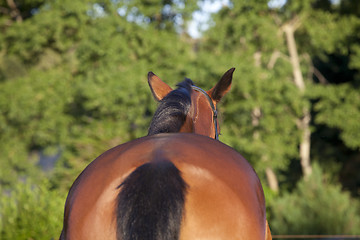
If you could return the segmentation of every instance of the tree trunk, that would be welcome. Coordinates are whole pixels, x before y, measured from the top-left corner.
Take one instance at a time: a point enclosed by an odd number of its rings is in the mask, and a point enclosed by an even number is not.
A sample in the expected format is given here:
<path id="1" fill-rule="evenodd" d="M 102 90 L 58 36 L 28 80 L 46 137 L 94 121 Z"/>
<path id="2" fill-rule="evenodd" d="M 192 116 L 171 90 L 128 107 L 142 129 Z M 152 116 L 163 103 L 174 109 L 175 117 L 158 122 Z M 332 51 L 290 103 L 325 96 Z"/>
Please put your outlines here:
<path id="1" fill-rule="evenodd" d="M 17 4 L 13 1 L 15 0 L 7 0 L 7 3 L 11 10 L 10 14 L 11 16 L 11 17 L 15 18 L 17 22 L 22 22 L 23 20 L 20 12 L 16 5 Z"/>
<path id="2" fill-rule="evenodd" d="M 278 192 L 279 190 L 279 186 L 276 174 L 274 172 L 271 167 L 266 167 L 266 170 L 265 170 L 267 181 L 271 190 L 275 192 Z M 260 107 L 255 107 L 253 110 L 251 115 L 252 119 L 252 124 L 254 127 L 259 125 L 260 117 L 261 119 L 262 113 Z M 257 140 L 259 139 L 259 132 L 257 131 L 256 130 L 253 134 L 253 138 Z M 263 155 L 261 160 L 263 161 L 261 162 L 266 162 L 268 161 L 268 157 L 265 155 Z"/>
<path id="3" fill-rule="evenodd" d="M 301 71 L 299 58 L 298 56 L 294 34 L 296 28 L 297 27 L 292 24 L 286 24 L 283 28 L 284 31 L 286 35 L 288 49 L 290 57 L 290 61 L 292 65 L 294 80 L 295 84 L 302 93 L 304 92 L 305 88 L 305 86 Z"/>
<path id="4" fill-rule="evenodd" d="M 311 117 L 309 111 L 306 109 L 304 109 L 304 116 L 303 118 L 300 122 L 300 129 L 303 131 L 302 136 L 302 141 L 300 145 L 300 153 L 301 165 L 304 176 L 306 178 L 312 173 L 312 169 L 310 159 L 310 150 L 311 140 L 310 121 Z"/>
<path id="5" fill-rule="evenodd" d="M 277 192 L 279 191 L 279 186 L 278 181 L 276 175 L 273 170 L 269 167 L 267 167 L 265 171 L 266 173 L 267 180 L 270 188 L 272 191 Z"/>
<path id="6" fill-rule="evenodd" d="M 294 37 L 294 33 L 297 28 L 300 24 L 299 20 L 295 18 L 291 23 L 285 24 L 282 28 L 286 35 L 287 45 L 290 57 L 290 61 L 292 65 L 294 80 L 295 84 L 301 93 L 303 94 L 305 90 L 305 85 L 303 77 L 301 72 L 300 63 L 296 46 L 295 38 Z M 299 122 L 298 127 L 303 131 L 300 146 L 300 160 L 303 173 L 304 177 L 306 178 L 311 174 L 312 170 L 310 159 L 310 148 L 311 140 L 310 121 L 311 117 L 309 109 L 305 107 L 303 110 L 303 118 Z"/>

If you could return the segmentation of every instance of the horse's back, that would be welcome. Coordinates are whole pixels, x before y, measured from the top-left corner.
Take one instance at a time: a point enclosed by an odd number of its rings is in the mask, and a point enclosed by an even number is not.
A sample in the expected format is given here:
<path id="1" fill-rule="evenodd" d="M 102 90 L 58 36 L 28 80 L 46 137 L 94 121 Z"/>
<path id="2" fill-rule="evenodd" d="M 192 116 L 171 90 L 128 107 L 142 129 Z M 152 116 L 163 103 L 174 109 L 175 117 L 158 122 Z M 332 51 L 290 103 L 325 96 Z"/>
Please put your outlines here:
<path id="1" fill-rule="evenodd" d="M 116 239 L 117 217 L 116 209 L 119 187 L 132 172 L 143 164 L 164 160 L 172 162 L 180 171 L 182 177 L 187 185 L 184 214 L 181 225 L 180 239 L 265 239 L 265 209 L 264 198 L 261 185 L 256 173 L 245 159 L 233 149 L 215 140 L 195 134 L 177 134 L 162 134 L 141 138 L 118 146 L 104 153 L 91 163 L 78 178 L 71 189 L 67 200 L 65 212 L 64 229 L 66 239 Z"/>

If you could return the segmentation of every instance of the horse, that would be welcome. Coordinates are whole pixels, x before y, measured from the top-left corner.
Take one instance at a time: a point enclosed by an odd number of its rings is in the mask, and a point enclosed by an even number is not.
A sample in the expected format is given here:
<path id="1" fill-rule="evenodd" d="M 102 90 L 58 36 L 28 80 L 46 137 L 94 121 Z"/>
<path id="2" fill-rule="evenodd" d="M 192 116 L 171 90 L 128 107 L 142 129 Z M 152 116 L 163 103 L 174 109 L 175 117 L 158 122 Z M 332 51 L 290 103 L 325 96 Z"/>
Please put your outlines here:
<path id="1" fill-rule="evenodd" d="M 154 98 L 160 102 L 149 127 L 148 135 L 117 146 L 103 153 L 87 166 L 75 181 L 69 191 L 65 205 L 63 228 L 59 240 L 78 239 L 157 240 L 218 239 L 248 239 L 271 240 L 271 235 L 266 218 L 264 193 L 258 176 L 245 158 L 232 148 L 218 141 L 219 130 L 216 105 L 230 89 L 234 68 L 225 73 L 217 84 L 207 92 L 194 85 L 190 79 L 186 79 L 173 90 L 151 71 L 148 75 L 148 82 Z"/>

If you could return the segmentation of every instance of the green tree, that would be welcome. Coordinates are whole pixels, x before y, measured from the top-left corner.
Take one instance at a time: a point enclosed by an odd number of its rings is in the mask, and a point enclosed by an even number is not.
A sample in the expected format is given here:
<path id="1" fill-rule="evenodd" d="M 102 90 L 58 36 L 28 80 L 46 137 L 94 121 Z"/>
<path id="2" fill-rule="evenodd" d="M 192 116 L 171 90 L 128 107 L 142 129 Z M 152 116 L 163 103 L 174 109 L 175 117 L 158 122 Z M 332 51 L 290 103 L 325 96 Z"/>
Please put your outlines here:
<path id="1" fill-rule="evenodd" d="M 271 224 L 273 233 L 278 234 L 359 234 L 360 231 L 358 227 L 360 223 L 359 208 L 359 203 L 352 199 L 348 192 L 342 192 L 340 185 L 331 183 L 328 176 L 326 176 L 318 165 L 314 165 L 313 174 L 308 179 L 299 181 L 296 189 L 291 193 L 286 193 L 281 197 L 272 202 L 273 218 Z"/>
<path id="2" fill-rule="evenodd" d="M 334 127 L 334 121 L 338 121 L 337 128 L 351 131 L 351 143 L 343 141 L 347 147 L 353 148 L 357 138 L 354 130 L 358 124 L 357 118 L 342 120 L 340 115 L 332 115 L 333 120 L 325 118 L 335 109 L 330 108 L 331 101 L 325 103 L 329 98 L 325 97 L 328 88 L 324 84 L 326 73 L 319 70 L 316 59 L 324 60 L 333 54 L 350 54 L 350 62 L 344 71 L 351 72 L 357 69 L 356 51 L 358 43 L 353 37 L 358 30 L 359 17 L 345 13 L 342 1 L 339 6 L 330 1 L 288 1 L 278 8 L 270 8 L 267 1 L 235 1 L 213 16 L 214 25 L 205 34 L 199 45 L 199 59 L 210 59 L 209 52 L 217 62 L 207 63 L 212 70 L 220 66 L 234 64 L 240 72 L 238 83 L 235 78 L 232 91 L 224 103 L 226 114 L 223 125 L 224 141 L 235 147 L 249 159 L 261 175 L 265 175 L 272 190 L 278 190 L 277 176 L 283 179 L 280 173 L 288 170 L 291 159 L 298 159 L 304 175 L 308 176 L 311 172 L 310 157 L 318 154 L 310 151 L 320 151 L 317 147 L 311 147 L 311 131 L 315 132 L 321 123 Z M 355 88 L 344 87 L 353 93 L 349 94 L 343 102 L 357 101 L 358 85 L 356 81 L 350 84 Z M 346 104 L 355 117 L 359 114 L 358 104 Z M 339 104 L 340 111 L 345 111 L 345 105 Z M 333 95 L 333 97 L 341 99 L 340 95 Z M 334 93 L 338 87 L 334 86 Z"/>
<path id="3" fill-rule="evenodd" d="M 170 0 L 161 1 L 153 0 L 133 0 L 135 1 L 122 0 L 122 5 L 119 11 L 121 15 L 126 17 L 128 21 L 135 22 L 143 24 L 151 25 L 157 29 L 161 29 L 169 31 L 178 31 L 182 32 L 186 29 L 187 23 L 192 17 L 192 12 L 198 8 L 197 1 L 191 0 L 192 1 L 176 0 L 178 1 Z"/>
<path id="4" fill-rule="evenodd" d="M 8 192 L 4 194 L 0 200 L 0 239 L 7 239 L 57 239 L 60 234 L 62 225 L 63 207 L 64 202 L 63 200 L 64 196 L 58 193 L 57 191 L 49 190 L 49 185 L 45 181 L 39 185 L 34 185 L 29 182 L 18 182 L 10 193 Z"/>
<path id="5" fill-rule="evenodd" d="M 0 38 L 1 53 L 0 57 L 1 97 L 0 138 L 4 154 L 1 161 L 5 163 L 0 178 L 4 185 L 10 185 L 20 177 L 30 176 L 42 178 L 38 166 L 38 153 L 44 152 L 51 155 L 60 148 L 62 153 L 52 177 L 54 186 L 67 189 L 83 168 L 96 157 L 109 148 L 132 139 L 145 135 L 153 111 L 156 105 L 152 99 L 146 80 L 147 72 L 151 70 L 174 83 L 179 81 L 184 75 L 183 69 L 187 59 L 191 58 L 191 46 L 186 41 L 186 36 L 179 35 L 173 28 L 160 28 L 145 19 L 140 22 L 133 22 L 118 13 L 122 7 L 127 7 L 128 2 L 100 1 L 48 1 L 33 3 L 32 15 L 18 22 L 14 21 L 8 26 L 3 24 L 3 33 Z M 182 15 L 181 3 L 165 2 L 153 9 L 154 13 L 170 5 Z"/>
<path id="6" fill-rule="evenodd" d="M 303 116 L 302 109 L 307 106 L 307 102 L 292 80 L 292 66 L 288 60 L 286 41 L 280 33 L 280 28 L 276 18 L 276 12 L 268 7 L 267 1 L 250 2 L 246 1 L 238 1 L 231 6 L 223 9 L 214 17 L 215 25 L 204 36 L 205 41 L 200 50 L 205 55 L 210 49 L 214 49 L 212 52 L 221 63 L 216 65 L 226 65 L 232 63 L 237 67 L 239 80 L 236 81 L 236 74 L 232 90 L 224 103 L 226 110 L 226 117 L 223 125 L 224 141 L 237 149 L 250 160 L 261 175 L 266 175 L 270 184 L 274 190 L 278 189 L 274 171 L 287 168 L 290 159 L 298 156 L 297 149 L 301 139 L 301 132 L 295 122 Z"/>

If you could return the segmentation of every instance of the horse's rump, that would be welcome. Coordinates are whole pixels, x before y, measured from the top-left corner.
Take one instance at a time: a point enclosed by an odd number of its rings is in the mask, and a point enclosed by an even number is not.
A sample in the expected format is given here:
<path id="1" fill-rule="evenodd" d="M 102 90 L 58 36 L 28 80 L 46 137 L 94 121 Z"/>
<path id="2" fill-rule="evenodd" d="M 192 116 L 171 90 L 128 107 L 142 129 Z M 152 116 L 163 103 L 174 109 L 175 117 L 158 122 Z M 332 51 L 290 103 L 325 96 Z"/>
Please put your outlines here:
<path id="1" fill-rule="evenodd" d="M 256 174 L 248 162 L 238 153 L 231 148 L 220 142 L 200 135 L 175 133 L 177 134 L 161 134 L 141 138 L 113 148 L 100 156 L 88 166 L 76 181 L 69 194 L 66 205 L 66 211 L 67 217 L 64 223 L 67 239 L 100 239 L 102 235 L 110 239 L 130 239 L 123 238 L 124 232 L 130 230 L 141 229 L 137 234 L 154 234 L 158 236 L 159 232 L 170 226 L 170 233 L 160 233 L 164 236 L 177 236 L 180 227 L 180 239 L 251 239 L 245 236 L 263 236 L 255 239 L 263 239 L 265 235 L 265 211 L 264 198 L 260 182 Z M 141 222 L 133 225 L 134 220 L 131 216 L 137 216 L 136 220 Z M 153 239 L 147 235 L 137 239 Z M 149 223 L 146 228 L 140 227 Z M 169 213 L 161 211 L 169 209 Z M 159 222 L 161 226 L 152 224 Z M 116 228 L 118 222 L 121 228 Z"/>

